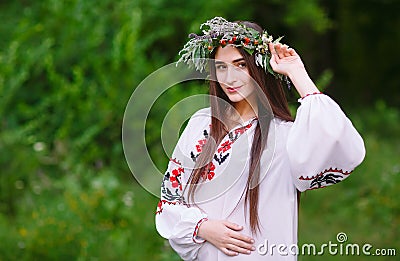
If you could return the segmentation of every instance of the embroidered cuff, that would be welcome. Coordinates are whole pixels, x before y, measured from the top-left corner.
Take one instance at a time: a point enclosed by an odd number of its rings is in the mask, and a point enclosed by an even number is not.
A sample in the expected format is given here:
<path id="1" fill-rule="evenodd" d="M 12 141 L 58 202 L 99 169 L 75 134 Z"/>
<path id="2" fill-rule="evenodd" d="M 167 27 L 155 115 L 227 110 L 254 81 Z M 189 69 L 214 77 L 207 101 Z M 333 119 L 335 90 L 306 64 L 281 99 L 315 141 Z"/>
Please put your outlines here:
<path id="1" fill-rule="evenodd" d="M 205 242 L 207 241 L 201 238 L 202 237 L 197 236 L 198 234 L 198 230 L 201 224 L 209 219 L 207 218 L 202 218 L 196 225 L 195 229 L 193 233 L 193 238 L 192 236 L 193 242 L 194 242 L 198 244 L 200 244 Z"/>
<path id="2" fill-rule="evenodd" d="M 307 94 L 299 99 L 299 102 L 307 97 L 312 95 L 323 94 L 322 92 L 313 92 L 315 93 L 311 93 Z"/>
<path id="3" fill-rule="evenodd" d="M 324 188 L 330 185 L 336 184 L 340 182 L 352 173 L 352 170 L 346 171 L 341 169 L 335 168 L 330 168 L 323 171 L 322 171 L 318 174 L 314 176 L 309 177 L 309 176 L 304 177 L 303 175 L 298 178 L 299 180 L 308 182 L 305 190 L 312 190 L 320 188 Z"/>

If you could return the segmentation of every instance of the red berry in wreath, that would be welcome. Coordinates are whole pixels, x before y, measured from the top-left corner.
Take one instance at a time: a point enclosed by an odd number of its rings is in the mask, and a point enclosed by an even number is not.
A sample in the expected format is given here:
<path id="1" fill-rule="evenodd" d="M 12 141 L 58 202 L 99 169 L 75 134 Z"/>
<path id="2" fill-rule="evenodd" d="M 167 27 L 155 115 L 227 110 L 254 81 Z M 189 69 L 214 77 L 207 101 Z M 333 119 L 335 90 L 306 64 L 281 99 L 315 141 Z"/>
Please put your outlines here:
<path id="1" fill-rule="evenodd" d="M 208 50 L 212 51 L 211 50 L 214 48 L 212 46 L 208 46 Z"/>
<path id="2" fill-rule="evenodd" d="M 221 45 L 226 45 L 226 40 L 220 40 Z"/>

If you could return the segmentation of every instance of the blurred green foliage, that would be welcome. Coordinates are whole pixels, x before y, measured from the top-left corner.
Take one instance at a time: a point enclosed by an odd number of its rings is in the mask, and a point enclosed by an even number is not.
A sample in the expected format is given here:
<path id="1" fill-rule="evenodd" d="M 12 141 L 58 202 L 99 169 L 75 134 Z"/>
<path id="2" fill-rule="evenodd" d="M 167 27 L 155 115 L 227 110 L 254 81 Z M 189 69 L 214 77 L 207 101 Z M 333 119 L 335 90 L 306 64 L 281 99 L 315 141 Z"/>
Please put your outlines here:
<path id="1" fill-rule="evenodd" d="M 400 144 L 398 137 L 400 126 L 398 82 L 396 76 L 399 68 L 398 49 L 394 48 L 399 41 L 399 1 L 273 0 L 267 2 L 230 0 L 221 1 L 133 0 L 110 1 L 58 0 L 0 2 L 0 169 L 0 260 L 179 260 L 164 240 L 156 233 L 153 222 L 157 200 L 134 182 L 124 158 L 121 141 L 121 127 L 125 106 L 133 90 L 149 74 L 167 63 L 175 61 L 188 33 L 198 30 L 199 24 L 216 15 L 232 20 L 254 20 L 266 27 L 274 36 L 285 35 L 284 41 L 297 48 L 314 79 L 341 104 L 365 139 L 367 150 L 366 160 L 350 180 L 325 190 L 307 193 L 302 202 L 299 233 L 301 242 L 331 241 L 342 229 L 356 242 L 368 241 L 379 247 L 399 247 L 399 204 L 396 200 L 399 187 L 400 166 L 398 159 Z M 195 83 L 179 90 L 173 89 L 164 95 L 150 115 L 146 139 L 151 154 L 160 170 L 165 169 L 166 156 L 160 145 L 160 126 L 164 115 L 173 104 L 183 98 L 207 90 Z M 291 102 L 294 107 L 295 95 L 291 94 Z M 323 217 L 314 213 L 326 213 Z"/>

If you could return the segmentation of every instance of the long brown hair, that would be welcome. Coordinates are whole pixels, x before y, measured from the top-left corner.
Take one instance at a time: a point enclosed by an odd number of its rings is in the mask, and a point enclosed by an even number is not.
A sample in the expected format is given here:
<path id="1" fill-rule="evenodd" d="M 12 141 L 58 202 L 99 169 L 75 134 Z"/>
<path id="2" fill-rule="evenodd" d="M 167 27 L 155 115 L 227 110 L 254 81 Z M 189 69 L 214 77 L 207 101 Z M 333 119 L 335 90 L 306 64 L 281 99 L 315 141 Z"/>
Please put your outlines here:
<path id="1" fill-rule="evenodd" d="M 258 110 L 257 114 L 258 122 L 256 126 L 251 150 L 249 174 L 245 190 L 245 207 L 249 207 L 251 232 L 255 233 L 259 230 L 258 207 L 259 187 L 260 165 L 259 165 L 262 152 L 266 145 L 270 122 L 274 116 L 287 121 L 293 121 L 288 105 L 283 88 L 282 83 L 270 74 L 265 73 L 264 69 L 256 65 L 254 57 L 246 52 L 243 48 L 237 48 L 244 59 L 250 75 L 260 87 L 255 89 L 257 92 L 257 102 Z M 210 98 L 211 112 L 212 116 L 210 133 L 208 139 L 212 138 L 216 142 L 208 142 L 203 146 L 202 151 L 196 161 L 196 165 L 189 179 L 189 199 L 194 199 L 194 194 L 196 189 L 196 185 L 200 182 L 202 174 L 207 171 L 217 147 L 229 130 L 225 126 L 223 123 L 229 121 L 227 111 L 227 105 L 233 104 L 224 92 L 216 79 L 215 65 L 212 60 L 210 67 Z M 258 25 L 254 23 L 246 21 L 237 21 L 237 23 L 250 27 L 262 33 L 262 28 Z M 211 54 L 211 58 L 215 58 L 215 52 Z M 268 101 L 260 98 L 261 97 L 267 97 Z"/>

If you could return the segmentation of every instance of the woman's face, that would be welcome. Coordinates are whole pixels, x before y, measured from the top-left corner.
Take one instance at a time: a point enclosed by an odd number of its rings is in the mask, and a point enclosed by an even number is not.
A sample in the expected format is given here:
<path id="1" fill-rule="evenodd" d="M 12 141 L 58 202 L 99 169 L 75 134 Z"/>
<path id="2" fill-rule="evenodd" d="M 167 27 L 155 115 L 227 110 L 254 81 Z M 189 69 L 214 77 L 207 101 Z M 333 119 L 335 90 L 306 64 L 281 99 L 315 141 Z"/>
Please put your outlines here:
<path id="1" fill-rule="evenodd" d="M 237 49 L 236 47 L 229 45 L 223 48 L 218 46 L 215 57 L 215 66 L 216 76 L 219 83 L 221 87 L 228 97 L 234 103 L 249 99 L 254 93 L 254 85 L 248 70 L 247 65 L 243 57 Z"/>

